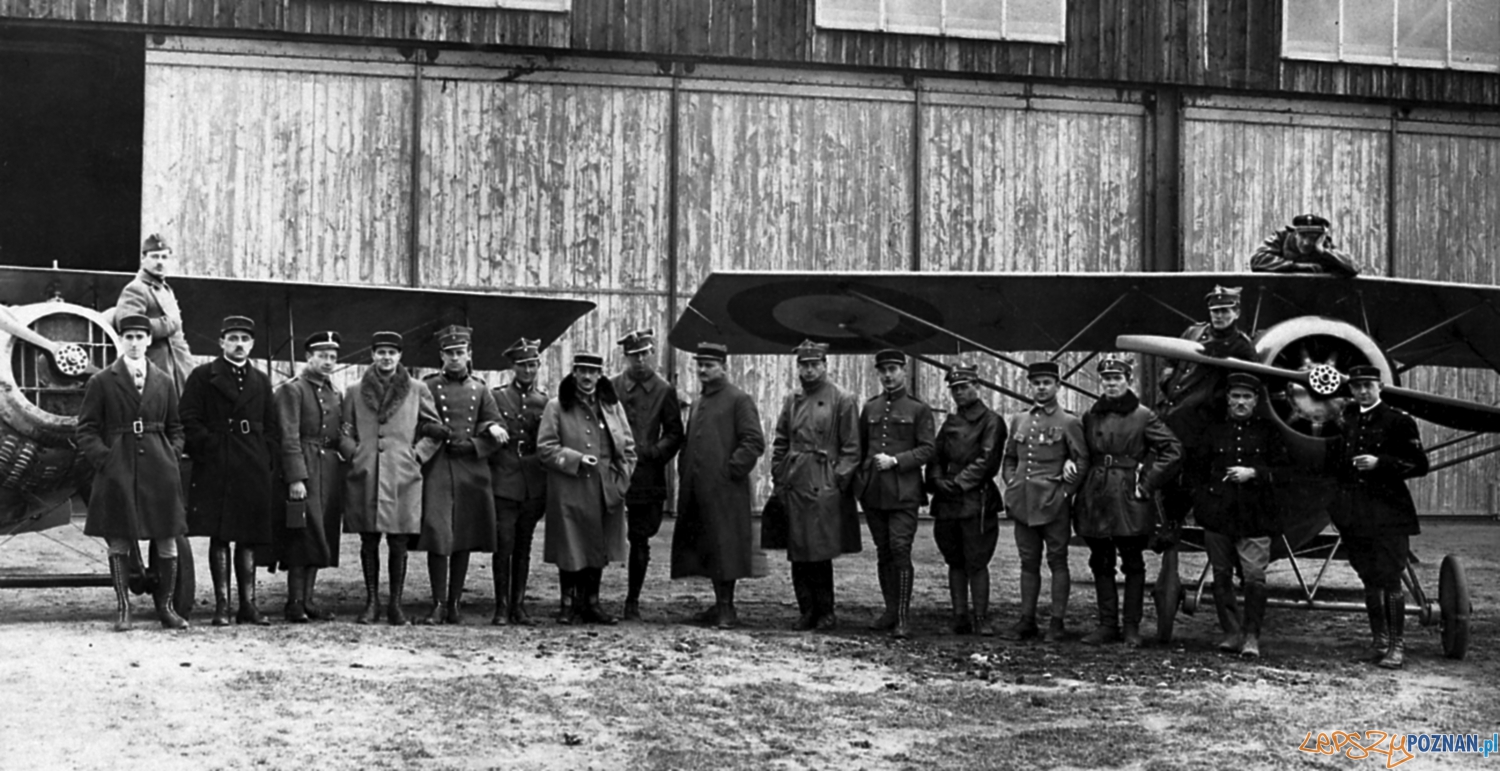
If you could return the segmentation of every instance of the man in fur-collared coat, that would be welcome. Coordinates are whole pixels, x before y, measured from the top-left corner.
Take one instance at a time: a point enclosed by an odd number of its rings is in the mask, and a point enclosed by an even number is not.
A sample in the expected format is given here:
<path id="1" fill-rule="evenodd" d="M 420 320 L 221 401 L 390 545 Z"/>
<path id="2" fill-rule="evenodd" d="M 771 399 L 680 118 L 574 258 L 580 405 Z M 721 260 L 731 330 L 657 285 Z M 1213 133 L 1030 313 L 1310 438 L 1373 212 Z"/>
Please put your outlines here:
<path id="1" fill-rule="evenodd" d="M 361 563 L 367 596 L 365 606 L 356 623 L 372 624 L 382 617 L 378 601 L 380 535 L 387 535 L 391 592 L 386 612 L 390 625 L 399 626 L 408 623 L 401 607 L 408 552 L 421 530 L 423 485 L 422 466 L 448 437 L 448 430 L 438 416 L 430 390 L 421 381 L 414 379 L 400 363 L 403 339 L 400 333 L 385 331 L 374 334 L 371 346 L 374 363 L 358 384 L 348 387 L 344 400 L 341 451 L 352 460 L 346 476 L 345 531 L 361 534 Z"/>
<path id="2" fill-rule="evenodd" d="M 624 501 L 636 463 L 635 446 L 631 427 L 610 382 L 602 377 L 603 359 L 598 353 L 577 353 L 571 374 L 560 383 L 557 397 L 547 403 L 537 435 L 538 453 L 548 473 L 544 560 L 558 566 L 564 594 L 558 622 L 617 623 L 599 604 L 599 591 L 603 567 L 611 561 L 626 559 Z"/>

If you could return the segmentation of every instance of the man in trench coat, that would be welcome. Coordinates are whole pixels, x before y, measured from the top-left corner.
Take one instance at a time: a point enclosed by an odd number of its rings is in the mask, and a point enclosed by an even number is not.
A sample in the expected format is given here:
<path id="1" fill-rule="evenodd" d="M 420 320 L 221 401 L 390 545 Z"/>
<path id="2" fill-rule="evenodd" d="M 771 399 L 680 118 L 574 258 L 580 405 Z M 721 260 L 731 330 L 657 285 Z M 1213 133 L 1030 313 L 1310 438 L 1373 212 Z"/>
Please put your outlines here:
<path id="1" fill-rule="evenodd" d="M 492 565 L 496 603 L 491 625 L 505 625 L 511 623 L 529 626 L 534 623 L 524 607 L 535 528 L 544 516 L 546 507 L 546 472 L 537 453 L 537 434 L 545 407 L 550 397 L 538 378 L 540 363 L 540 340 L 521 337 L 504 352 L 512 364 L 512 380 L 492 391 L 510 441 L 490 458 L 497 524 L 496 543 Z"/>
<path id="2" fill-rule="evenodd" d="M 431 611 L 421 624 L 462 623 L 459 607 L 472 550 L 491 552 L 495 549 L 496 521 L 488 458 L 509 439 L 488 384 L 470 373 L 471 329 L 453 325 L 439 333 L 443 370 L 424 378 L 449 436 L 424 469 L 422 530 L 417 549 L 426 551 L 433 598 Z"/>
<path id="3" fill-rule="evenodd" d="M 835 628 L 837 624 L 832 560 L 843 554 L 857 552 L 862 548 L 857 510 L 851 488 L 860 457 L 858 420 L 859 407 L 855 396 L 827 380 L 827 344 L 807 340 L 794 349 L 801 389 L 784 399 L 776 426 L 772 457 L 773 482 L 788 514 L 788 558 L 792 565 L 792 581 L 801 614 L 795 628 L 800 631 Z"/>
<path id="4" fill-rule="evenodd" d="M 180 395 L 188 374 L 194 369 L 193 359 L 183 331 L 183 321 L 175 294 L 165 280 L 173 261 L 173 250 L 159 234 L 151 234 L 143 241 L 139 273 L 121 291 L 115 311 L 118 319 L 132 314 L 145 316 L 150 321 L 152 341 L 146 353 L 147 358 L 171 379 L 174 390 Z"/>
<path id="5" fill-rule="evenodd" d="M 178 393 L 169 374 L 149 362 L 146 355 L 152 332 L 151 320 L 141 314 L 128 314 L 118 319 L 122 355 L 109 367 L 91 376 L 86 386 L 75 429 L 77 447 L 94 470 L 84 534 L 107 540 L 110 573 L 117 600 L 116 632 L 132 628 L 129 582 L 130 556 L 133 542 L 149 538 L 157 552 L 155 606 L 163 627 L 173 630 L 189 626 L 175 611 L 172 602 L 177 581 L 177 538 L 187 531 L 178 464 L 185 436 L 178 412 Z"/>
<path id="6" fill-rule="evenodd" d="M 408 623 L 401 606 L 409 550 L 421 530 L 423 489 L 422 466 L 449 437 L 449 430 L 438 415 L 430 390 L 401 365 L 403 338 L 398 332 L 383 331 L 373 334 L 371 347 L 374 362 L 359 382 L 346 390 L 343 407 L 341 451 L 352 460 L 346 476 L 345 531 L 361 534 L 361 563 L 367 599 L 356 623 L 367 624 L 378 622 L 382 615 L 378 599 L 379 573 L 379 543 L 384 533 L 389 549 L 390 597 L 384 613 L 390 625 L 399 627 Z"/>
<path id="7" fill-rule="evenodd" d="M 318 569 L 338 567 L 347 458 L 339 453 L 343 395 L 330 379 L 336 367 L 341 338 L 336 331 L 322 331 L 308 336 L 303 345 L 306 364 L 299 375 L 276 388 L 275 400 L 280 438 L 281 474 L 288 505 L 303 509 L 299 522 L 286 521 L 275 529 L 279 562 L 287 571 L 287 600 L 283 616 L 292 623 L 332 619 L 334 614 L 314 602 L 314 590 Z"/>
<path id="8" fill-rule="evenodd" d="M 618 620 L 603 611 L 598 600 L 603 567 L 611 561 L 625 559 L 624 522 L 625 497 L 636 462 L 635 445 L 628 421 L 610 382 L 602 377 L 603 359 L 599 353 L 576 353 L 572 371 L 560 384 L 557 397 L 548 402 L 537 434 L 538 452 L 548 472 L 544 560 L 558 566 L 564 594 L 558 623 L 615 624 Z"/>
<path id="9" fill-rule="evenodd" d="M 210 538 L 210 566 L 216 599 L 212 625 L 230 625 L 228 594 L 230 563 L 230 543 L 234 543 L 234 572 L 239 591 L 239 605 L 234 622 L 264 625 L 270 623 L 255 606 L 255 547 L 271 545 L 272 536 L 271 519 L 276 488 L 272 461 L 280 446 L 278 417 L 269 378 L 248 361 L 254 342 L 254 321 L 244 316 L 227 316 L 221 325 L 220 344 L 224 355 L 193 370 L 182 389 L 181 410 L 188 453 L 192 460 L 191 486 L 188 495 L 188 535 Z"/>
<path id="10" fill-rule="evenodd" d="M 692 620 L 725 629 L 739 625 L 734 600 L 736 580 L 754 576 L 754 546 L 752 542 L 752 470 L 766 447 L 759 414 L 752 398 L 727 380 L 727 347 L 714 343 L 700 343 L 694 356 L 701 389 L 699 397 L 691 406 L 679 469 L 679 490 L 677 520 L 672 543 L 672 579 L 702 576 L 712 580 L 716 604 Z"/>

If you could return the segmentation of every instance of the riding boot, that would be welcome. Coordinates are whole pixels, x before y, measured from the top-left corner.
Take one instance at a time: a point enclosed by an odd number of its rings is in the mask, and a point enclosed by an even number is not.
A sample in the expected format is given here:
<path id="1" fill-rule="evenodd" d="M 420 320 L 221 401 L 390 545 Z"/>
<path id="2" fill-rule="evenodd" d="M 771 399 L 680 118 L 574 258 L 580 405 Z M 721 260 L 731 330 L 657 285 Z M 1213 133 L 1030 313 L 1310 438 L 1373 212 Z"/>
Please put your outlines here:
<path id="1" fill-rule="evenodd" d="M 950 591 L 950 600 L 953 616 L 951 628 L 954 634 L 961 635 L 969 634 L 973 631 L 968 604 L 969 585 L 968 576 L 962 569 L 950 567 L 948 571 L 948 579 Z"/>
<path id="2" fill-rule="evenodd" d="M 1385 656 L 1389 649 L 1388 623 L 1386 617 L 1386 593 L 1384 589 L 1365 587 L 1365 605 L 1372 632 L 1372 643 L 1353 658 L 1357 661 L 1376 662 Z"/>
<path id="3" fill-rule="evenodd" d="M 510 561 L 511 576 L 509 593 L 510 599 L 510 620 L 515 624 L 523 626 L 534 626 L 535 622 L 531 618 L 525 608 L 525 599 L 529 576 L 530 556 L 529 555 L 513 555 Z"/>
<path id="4" fill-rule="evenodd" d="M 1006 638 L 1012 640 L 1025 640 L 1038 636 L 1039 630 L 1036 621 L 1036 610 L 1039 598 L 1040 586 L 1040 573 L 1021 572 L 1020 576 L 1021 610 L 1019 620 L 1009 628 Z"/>
<path id="5" fill-rule="evenodd" d="M 469 564 L 470 553 L 466 551 L 454 553 L 450 559 L 450 571 L 448 589 L 448 597 L 445 609 L 444 621 L 448 624 L 454 625 L 463 624 L 463 618 L 461 612 L 461 598 L 464 590 Z"/>
<path id="6" fill-rule="evenodd" d="M 1240 614 L 1232 583 L 1215 581 L 1211 586 L 1220 627 L 1226 636 L 1217 644 L 1218 650 L 1232 653 L 1240 651 L 1244 643 L 1244 636 L 1240 619 Z M 1250 601 L 1248 585 L 1246 591 L 1246 611 Z"/>
<path id="7" fill-rule="evenodd" d="M 287 571 L 287 598 L 284 608 L 284 617 L 286 621 L 293 623 L 308 623 L 309 617 L 306 611 L 305 602 L 306 568 L 301 567 L 290 567 Z"/>
<path id="8" fill-rule="evenodd" d="M 877 564 L 877 576 L 884 605 L 881 615 L 875 621 L 871 623 L 869 629 L 877 631 L 888 631 L 896 627 L 898 622 L 898 589 L 899 581 L 896 577 L 896 570 L 893 566 Z"/>
<path id="9" fill-rule="evenodd" d="M 556 618 L 557 623 L 564 625 L 574 625 L 576 616 L 575 607 L 576 591 L 575 587 L 577 572 L 571 571 L 559 570 L 560 603 L 558 614 Z"/>
<path id="10" fill-rule="evenodd" d="M 117 616 L 113 631 L 121 632 L 128 631 L 133 627 L 132 618 L 133 610 L 129 595 L 129 555 L 123 554 L 109 554 L 110 573 L 117 600 Z"/>
<path id="11" fill-rule="evenodd" d="M 688 622 L 693 624 L 717 627 L 723 607 L 723 586 L 721 581 L 711 581 L 715 599 L 713 604 L 689 617 Z"/>
<path id="12" fill-rule="evenodd" d="M 449 558 L 444 555 L 429 552 L 427 559 L 432 599 L 430 611 L 426 616 L 415 620 L 418 625 L 439 625 L 443 623 L 443 606 L 448 594 Z"/>
<path id="13" fill-rule="evenodd" d="M 230 577 L 230 551 L 227 544 L 211 544 L 209 554 L 210 569 L 214 590 L 215 606 L 211 621 L 212 626 L 227 626 L 233 623 L 229 610 L 228 596 Z"/>
<path id="14" fill-rule="evenodd" d="M 890 633 L 893 638 L 900 639 L 907 639 L 910 635 L 910 607 L 913 589 L 914 569 L 910 566 L 899 566 L 892 569 L 896 581 L 895 592 L 897 604 L 897 622 Z"/>
<path id="15" fill-rule="evenodd" d="M 270 624 L 269 619 L 265 618 L 258 609 L 256 602 L 255 556 L 253 547 L 236 544 L 234 557 L 236 582 L 238 586 L 239 606 L 236 616 L 237 623 L 265 626 Z"/>
<path id="16" fill-rule="evenodd" d="M 380 572 L 378 541 L 373 543 L 361 543 L 360 559 L 366 594 L 365 606 L 362 611 L 355 619 L 357 624 L 370 624 L 379 622 L 382 617 L 382 609 L 378 596 Z"/>
<path id="17" fill-rule="evenodd" d="M 1070 573 L 1065 567 L 1061 569 L 1054 568 L 1051 573 L 1051 616 L 1048 629 L 1044 638 L 1045 642 L 1054 643 L 1063 641 L 1067 635 L 1065 621 L 1069 600 L 1071 581 Z"/>
<path id="18" fill-rule="evenodd" d="M 388 557 L 388 567 L 390 586 L 390 594 L 387 606 L 387 621 L 390 626 L 406 626 L 409 622 L 402 609 L 405 582 L 408 564 L 408 552 L 405 546 L 390 549 Z M 396 534 L 396 538 L 405 537 Z"/>
<path id="19" fill-rule="evenodd" d="M 1123 639 L 1126 646 L 1132 648 L 1139 648 L 1142 644 L 1139 628 L 1143 613 L 1145 574 L 1140 573 L 1126 575 L 1125 580 L 1123 615 Z"/>
<path id="20" fill-rule="evenodd" d="M 627 594 L 624 605 L 623 618 L 628 621 L 640 621 L 639 603 L 640 597 L 650 560 L 649 545 L 644 543 L 639 544 L 631 543 L 629 549 L 628 561 Z"/>
<path id="21" fill-rule="evenodd" d="M 1399 589 L 1386 591 L 1386 616 L 1388 624 L 1388 632 L 1389 646 L 1387 652 L 1377 662 L 1377 666 L 1386 669 L 1402 669 L 1404 660 L 1405 596 Z"/>
<path id="22" fill-rule="evenodd" d="M 818 613 L 818 607 L 813 582 L 811 563 L 799 562 L 791 562 L 792 583 L 798 606 L 800 615 L 794 627 L 798 631 L 810 631 L 817 625 Z"/>
<path id="23" fill-rule="evenodd" d="M 996 633 L 992 619 L 988 611 L 991 598 L 991 589 L 989 569 L 985 568 L 976 571 L 968 576 L 969 588 L 973 610 L 972 617 L 973 630 L 975 634 L 986 637 L 993 637 Z"/>
<path id="24" fill-rule="evenodd" d="M 716 595 L 717 616 L 714 625 L 717 629 L 724 630 L 737 628 L 739 624 L 737 613 L 734 603 L 735 583 L 734 579 L 724 581 L 715 581 Z"/>
<path id="25" fill-rule="evenodd" d="M 836 600 L 833 567 L 831 559 L 816 563 L 815 595 L 819 613 L 816 625 L 817 629 L 823 631 L 834 630 L 837 626 L 837 618 L 835 610 Z"/>
<path id="26" fill-rule="evenodd" d="M 334 620 L 336 615 L 334 611 L 323 607 L 315 602 L 315 589 L 318 567 L 307 567 L 304 589 L 304 603 L 305 611 L 309 619 L 315 621 L 327 621 Z"/>
<path id="27" fill-rule="evenodd" d="M 1267 589 L 1263 583 L 1245 585 L 1244 620 L 1243 628 L 1245 635 L 1239 653 L 1243 658 L 1252 659 L 1260 657 L 1259 641 L 1267 598 Z"/>
<path id="28" fill-rule="evenodd" d="M 154 594 L 155 608 L 163 628 L 176 630 L 188 628 L 188 622 L 179 616 L 173 608 L 173 599 L 177 585 L 178 571 L 178 557 L 158 557 L 156 562 L 157 584 Z"/>
<path id="29" fill-rule="evenodd" d="M 494 612 L 490 621 L 491 625 L 504 626 L 510 624 L 510 614 L 509 609 L 511 570 L 508 557 L 497 552 L 493 555 L 492 567 L 495 602 Z"/>
<path id="30" fill-rule="evenodd" d="M 602 568 L 590 568 L 585 571 L 585 584 L 587 588 L 587 598 L 585 604 L 585 619 L 588 623 L 604 625 L 614 625 L 618 623 L 618 619 L 604 611 L 600 598 L 602 579 Z"/>
<path id="31" fill-rule="evenodd" d="M 1095 629 L 1080 640 L 1084 644 L 1094 646 L 1115 642 L 1120 639 L 1119 618 L 1119 602 L 1115 574 L 1112 570 L 1107 573 L 1093 573 L 1096 593 L 1097 621 Z"/>

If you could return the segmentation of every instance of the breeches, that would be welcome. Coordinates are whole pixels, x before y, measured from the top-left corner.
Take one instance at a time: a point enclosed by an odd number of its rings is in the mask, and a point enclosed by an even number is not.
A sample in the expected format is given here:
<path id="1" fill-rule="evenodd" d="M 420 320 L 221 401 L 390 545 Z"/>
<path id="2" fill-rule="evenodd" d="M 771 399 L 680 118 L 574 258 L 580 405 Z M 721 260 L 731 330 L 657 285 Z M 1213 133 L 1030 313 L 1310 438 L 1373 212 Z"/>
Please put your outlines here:
<path id="1" fill-rule="evenodd" d="M 895 510 L 867 510 L 865 514 L 869 529 L 877 551 L 877 563 L 882 566 L 911 567 L 911 552 L 918 524 L 917 509 L 897 509 Z"/>
<path id="2" fill-rule="evenodd" d="M 1090 549 L 1089 567 L 1094 574 L 1113 574 L 1117 552 L 1120 560 L 1121 571 L 1125 576 L 1146 574 L 1143 553 L 1150 537 L 1146 535 L 1098 538 L 1086 537 L 1085 540 Z"/>
<path id="3" fill-rule="evenodd" d="M 962 519 L 936 519 L 933 532 L 938 548 L 948 566 L 971 575 L 986 570 L 993 556 L 998 540 L 998 517 L 973 517 Z"/>
<path id="4" fill-rule="evenodd" d="M 1235 538 L 1210 530 L 1204 530 L 1205 547 L 1212 567 L 1214 585 L 1232 588 L 1234 567 L 1238 562 L 1245 586 L 1264 585 L 1266 568 L 1269 562 L 1271 543 L 1271 537 Z"/>
<path id="5" fill-rule="evenodd" d="M 1050 571 L 1056 573 L 1068 571 L 1068 546 L 1071 535 L 1071 522 L 1065 517 L 1061 517 L 1056 521 L 1047 525 L 1032 526 L 1016 521 L 1014 528 L 1014 535 L 1020 561 L 1022 573 L 1039 573 L 1045 545 L 1047 563 Z"/>
<path id="6" fill-rule="evenodd" d="M 643 545 L 658 533 L 663 519 L 664 502 L 659 501 L 651 502 L 627 502 L 626 510 L 627 518 L 627 539 L 629 543 L 635 546 Z"/>
<path id="7" fill-rule="evenodd" d="M 526 501 L 515 501 L 498 497 L 494 500 L 496 504 L 497 523 L 496 553 L 514 556 L 530 556 L 536 527 L 545 515 L 546 500 L 542 498 Z"/>
<path id="8" fill-rule="evenodd" d="M 177 542 L 176 537 L 165 537 L 150 540 L 158 557 L 165 558 L 174 558 L 178 557 Z M 129 555 L 133 543 L 132 539 L 120 538 L 107 538 L 108 554 L 115 555 Z"/>
<path id="9" fill-rule="evenodd" d="M 1368 587 L 1388 590 L 1401 590 L 1401 578 L 1407 567 L 1409 554 L 1409 536 L 1404 534 L 1372 537 L 1345 537 L 1350 563 L 1364 584 Z"/>

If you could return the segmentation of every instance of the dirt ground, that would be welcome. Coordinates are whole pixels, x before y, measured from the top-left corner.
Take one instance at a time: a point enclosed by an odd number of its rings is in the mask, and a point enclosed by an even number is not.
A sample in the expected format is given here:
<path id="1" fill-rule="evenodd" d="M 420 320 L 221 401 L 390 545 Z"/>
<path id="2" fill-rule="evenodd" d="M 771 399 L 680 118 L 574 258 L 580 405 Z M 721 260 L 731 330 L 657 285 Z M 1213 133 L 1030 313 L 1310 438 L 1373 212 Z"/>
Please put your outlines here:
<path id="1" fill-rule="evenodd" d="M 212 599 L 202 543 L 196 543 L 199 604 L 188 632 L 165 633 L 139 597 L 135 632 L 110 632 L 114 603 L 109 589 L 0 589 L 0 768 L 670 769 L 1189 768 L 1377 768 L 1387 764 L 1383 755 L 1360 760 L 1299 751 L 1309 732 L 1492 733 L 1500 721 L 1499 671 L 1493 643 L 1500 631 L 1500 528 L 1491 523 L 1428 523 L 1414 543 L 1421 583 L 1435 598 L 1440 557 L 1457 553 L 1465 565 L 1475 611 L 1467 659 L 1444 659 L 1437 629 L 1409 621 L 1407 668 L 1394 673 L 1347 661 L 1369 635 L 1361 614 L 1272 609 L 1261 661 L 1247 662 L 1217 653 L 1212 606 L 1177 617 L 1175 641 L 1138 650 L 967 637 L 948 635 L 946 576 L 926 522 L 917 542 L 916 637 L 902 643 L 865 630 L 879 604 L 872 549 L 836 562 L 841 628 L 831 635 L 790 632 L 796 613 L 783 553 L 770 553 L 768 577 L 740 584 L 741 629 L 722 633 L 679 623 L 712 596 L 706 583 L 667 580 L 671 521 L 658 537 L 644 601 L 645 623 L 603 627 L 489 628 L 492 595 L 487 558 L 475 560 L 465 598 L 468 625 L 457 627 L 363 627 L 350 622 L 363 596 L 354 538 L 344 539 L 344 566 L 320 578 L 320 595 L 336 601 L 341 620 L 303 626 L 281 622 L 284 576 L 260 574 L 261 606 L 277 620 L 271 628 L 210 628 L 202 603 Z M 106 571 L 102 546 L 67 527 L 0 545 L 0 573 Z M 1016 558 L 1006 530 L 992 567 L 1000 623 L 1014 619 Z M 1092 592 L 1083 548 L 1074 548 L 1074 598 L 1067 621 L 1075 636 L 1091 627 Z M 556 609 L 556 571 L 536 568 L 529 603 L 538 617 Z M 1486 767 L 1500 759 L 1451 754 L 1420 754 L 1399 768 Z M 428 596 L 425 562 L 417 555 L 408 574 L 408 612 L 421 612 Z M 605 573 L 605 604 L 617 612 L 624 589 L 623 568 Z M 1347 565 L 1337 564 L 1325 581 L 1336 590 L 1358 586 Z M 1276 563 L 1272 585 L 1293 589 L 1296 580 L 1286 563 Z M 1205 561 L 1189 554 L 1180 573 L 1191 581 Z"/>

